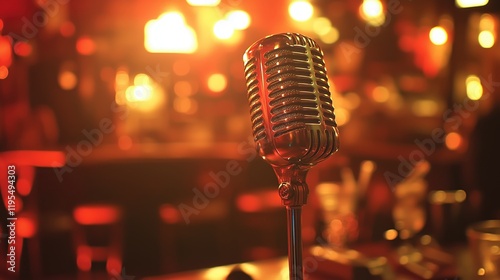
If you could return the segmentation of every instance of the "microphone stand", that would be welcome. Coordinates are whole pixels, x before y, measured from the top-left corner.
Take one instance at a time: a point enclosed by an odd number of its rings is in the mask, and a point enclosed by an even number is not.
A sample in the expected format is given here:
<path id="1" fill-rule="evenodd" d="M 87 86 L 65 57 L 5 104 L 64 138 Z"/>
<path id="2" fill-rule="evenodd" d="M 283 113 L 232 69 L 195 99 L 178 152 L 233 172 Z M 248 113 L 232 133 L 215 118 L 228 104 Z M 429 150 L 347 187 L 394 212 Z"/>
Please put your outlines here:
<path id="1" fill-rule="evenodd" d="M 307 203 L 307 198 L 309 191 L 306 182 L 306 176 L 310 166 L 291 165 L 284 167 L 273 167 L 280 184 L 278 189 L 279 195 L 283 203 L 286 207 L 287 215 L 287 229 L 288 251 L 289 273 L 290 280 L 303 280 L 302 239 L 301 230 L 301 214 L 302 206 Z"/>

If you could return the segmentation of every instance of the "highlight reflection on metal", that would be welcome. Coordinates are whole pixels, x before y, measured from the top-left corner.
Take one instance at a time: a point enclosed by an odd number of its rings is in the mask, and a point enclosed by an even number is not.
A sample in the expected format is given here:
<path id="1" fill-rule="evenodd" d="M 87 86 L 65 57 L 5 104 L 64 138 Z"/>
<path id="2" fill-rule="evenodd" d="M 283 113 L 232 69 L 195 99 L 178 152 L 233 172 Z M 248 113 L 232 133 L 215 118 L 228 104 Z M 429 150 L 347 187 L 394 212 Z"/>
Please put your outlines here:
<path id="1" fill-rule="evenodd" d="M 292 164 L 307 165 L 312 165 L 328 157 L 338 149 L 338 132 L 326 73 L 326 69 L 322 51 L 316 43 L 311 39 L 299 34 L 286 33 L 267 37 L 253 44 L 244 54 L 245 71 L 254 137 L 261 156 L 273 165 L 283 166 Z"/>

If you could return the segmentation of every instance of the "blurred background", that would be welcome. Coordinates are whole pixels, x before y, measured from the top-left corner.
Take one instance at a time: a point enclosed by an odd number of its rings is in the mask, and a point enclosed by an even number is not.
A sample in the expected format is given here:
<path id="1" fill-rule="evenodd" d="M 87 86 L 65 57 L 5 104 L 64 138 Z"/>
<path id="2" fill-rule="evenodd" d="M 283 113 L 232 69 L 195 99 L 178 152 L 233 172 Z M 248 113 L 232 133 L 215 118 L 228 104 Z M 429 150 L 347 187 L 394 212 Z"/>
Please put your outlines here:
<path id="1" fill-rule="evenodd" d="M 354 211 L 360 221 L 350 244 L 391 243 L 412 235 L 399 227 L 394 209 L 398 204 L 398 188 L 420 161 L 430 164 L 419 179 L 425 211 L 415 231 L 429 233 L 443 245 L 465 244 L 465 226 L 475 221 L 500 217 L 498 202 L 500 144 L 500 55 L 498 37 L 500 2 L 484 0 L 413 1 L 409 0 L 253 0 L 173 0 L 169 1 L 105 0 L 0 0 L 0 128 L 1 176 L 7 176 L 6 165 L 16 165 L 16 207 L 20 278 L 72 276 L 79 271 L 98 270 L 90 259 L 101 257 L 108 274 L 146 276 L 287 255 L 285 211 L 276 192 L 277 182 L 271 167 L 257 156 L 253 146 L 242 58 L 245 49 L 258 39 L 274 33 L 299 32 L 316 40 L 324 52 L 340 136 L 340 152 L 311 170 L 309 175 L 311 196 L 304 210 L 304 244 L 313 245 L 323 236 L 325 207 L 315 186 L 328 181 L 345 186 L 356 176 L 361 200 Z M 111 246 L 111 263 L 106 252 L 91 253 L 90 238 L 101 247 Z M 2 250 L 6 250 L 8 228 L 2 226 Z M 8 207 L 2 207 L 0 223 L 7 223 Z M 1 182 L 4 205 L 8 206 L 5 182 Z"/>

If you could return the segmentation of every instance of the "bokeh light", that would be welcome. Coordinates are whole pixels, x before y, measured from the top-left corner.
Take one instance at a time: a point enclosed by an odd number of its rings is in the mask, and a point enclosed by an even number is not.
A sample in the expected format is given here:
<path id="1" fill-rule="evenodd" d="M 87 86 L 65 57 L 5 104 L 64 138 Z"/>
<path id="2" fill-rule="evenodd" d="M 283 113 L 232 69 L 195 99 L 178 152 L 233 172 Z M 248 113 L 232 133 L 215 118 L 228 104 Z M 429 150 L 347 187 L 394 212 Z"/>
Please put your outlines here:
<path id="1" fill-rule="evenodd" d="M 214 24 L 213 31 L 214 35 L 219 39 L 223 40 L 231 38 L 231 37 L 234 33 L 234 29 L 231 23 L 231 22 L 228 21 L 224 19 L 221 19 Z"/>
<path id="2" fill-rule="evenodd" d="M 198 108 L 198 105 L 196 101 L 188 97 L 176 97 L 173 102 L 173 107 L 176 112 L 187 114 L 195 114 Z"/>
<path id="3" fill-rule="evenodd" d="M 177 11 L 173 11 L 164 13 L 157 18 L 159 19 L 154 19 L 147 22 L 144 28 L 144 46 L 147 51 L 153 53 L 192 53 L 196 51 L 198 47 L 197 37 L 194 29 L 187 25 L 183 14 Z"/>
<path id="4" fill-rule="evenodd" d="M 139 73 L 133 77 L 133 85 L 127 86 L 124 93 L 124 98 L 127 105 L 134 109 L 144 112 L 150 112 L 155 110 L 159 108 L 163 105 L 165 101 L 165 97 L 163 89 L 148 75 L 143 73 Z"/>
<path id="5" fill-rule="evenodd" d="M 300 1 L 294 1 L 289 4 L 288 10 L 290 17 L 294 20 L 299 22 L 303 22 L 309 20 L 313 16 L 314 12 L 314 8 L 310 2 L 306 1 L 302 1 L 298 0 Z"/>
<path id="6" fill-rule="evenodd" d="M 188 75 L 191 69 L 190 63 L 188 61 L 181 59 L 179 59 L 174 62 L 172 66 L 172 69 L 175 74 L 179 76 L 183 76 Z"/>
<path id="7" fill-rule="evenodd" d="M 443 45 L 446 43 L 448 39 L 448 35 L 446 31 L 443 27 L 439 26 L 436 26 L 432 28 L 429 33 L 429 38 L 431 42 L 435 45 Z"/>
<path id="8" fill-rule="evenodd" d="M 131 149 L 133 145 L 133 141 L 131 137 L 127 135 L 123 135 L 118 138 L 118 147 L 122 150 L 129 150 Z"/>
<path id="9" fill-rule="evenodd" d="M 338 126 L 342 126 L 349 122 L 351 117 L 351 113 L 347 110 L 343 108 L 339 107 L 340 108 L 335 108 L 336 120 Z"/>
<path id="10" fill-rule="evenodd" d="M 373 100 L 379 103 L 384 103 L 388 101 L 390 97 L 390 93 L 388 89 L 386 87 L 382 86 L 378 86 L 374 88 L 372 92 L 372 96 Z"/>
<path id="11" fill-rule="evenodd" d="M 83 36 L 77 39 L 76 46 L 77 52 L 82 55 L 90 55 L 94 53 L 96 49 L 96 45 L 94 41 L 90 37 L 86 36 Z"/>
<path id="12" fill-rule="evenodd" d="M 495 36 L 492 31 L 486 30 L 484 30 L 480 32 L 478 36 L 478 41 L 481 47 L 486 48 L 492 48 L 495 43 Z"/>
<path id="13" fill-rule="evenodd" d="M 339 38 L 339 32 L 335 27 L 331 27 L 325 34 L 321 34 L 320 37 L 321 41 L 327 44 L 332 44 L 336 42 Z"/>
<path id="14" fill-rule="evenodd" d="M 210 75 L 207 80 L 207 85 L 210 91 L 214 92 L 215 93 L 219 93 L 225 90 L 227 86 L 227 79 L 225 75 L 220 73 L 216 73 L 211 75 Z"/>
<path id="15" fill-rule="evenodd" d="M 326 17 L 318 17 L 314 19 L 312 25 L 313 31 L 320 36 L 328 33 L 332 27 L 332 25 L 330 19 Z"/>
<path id="16" fill-rule="evenodd" d="M 177 81 L 174 85 L 174 92 L 177 96 L 182 97 L 188 97 L 193 95 L 194 93 L 193 88 L 191 83 L 187 81 Z"/>
<path id="17" fill-rule="evenodd" d="M 234 10 L 229 12 L 226 16 L 226 20 L 232 25 L 234 29 L 238 30 L 242 30 L 246 29 L 250 26 L 251 20 L 250 15 L 246 12 L 242 10 Z"/>
<path id="18" fill-rule="evenodd" d="M 457 6 L 461 8 L 467 8 L 483 6 L 487 4 L 488 4 L 489 0 L 455 0 L 456 7 Z"/>
<path id="19" fill-rule="evenodd" d="M 490 31 L 494 30 L 495 26 L 495 21 L 492 15 L 490 14 L 482 14 L 479 23 L 479 29 L 482 30 L 490 30 Z"/>
<path id="20" fill-rule="evenodd" d="M 20 56 L 25 57 L 29 56 L 32 52 L 32 47 L 29 43 L 21 41 L 14 44 L 14 52 L 15 54 Z"/>
<path id="21" fill-rule="evenodd" d="M 435 116 L 439 111 L 439 105 L 435 100 L 427 99 L 420 99 L 422 100 L 417 100 L 412 103 L 411 107 L 412 111 L 416 116 L 421 117 L 428 117 Z"/>
<path id="22" fill-rule="evenodd" d="M 62 36 L 67 38 L 72 36 L 75 32 L 75 27 L 73 23 L 69 21 L 66 21 L 60 25 L 59 31 Z"/>
<path id="23" fill-rule="evenodd" d="M 475 75 L 469 75 L 466 79 L 466 93 L 468 98 L 472 100 L 478 100 L 482 97 L 483 93 L 483 88 L 479 77 Z"/>
<path id="24" fill-rule="evenodd" d="M 219 0 L 187 0 L 187 3 L 192 6 L 215 6 L 219 5 L 221 1 Z"/>
<path id="25" fill-rule="evenodd" d="M 61 88 L 65 90 L 71 90 L 75 88 L 78 80 L 76 74 L 73 72 L 68 70 L 64 70 L 59 73 L 58 80 L 58 82 Z"/>
<path id="26" fill-rule="evenodd" d="M 445 138 L 445 143 L 446 147 L 450 150 L 456 150 L 460 147 L 462 143 L 462 139 L 461 135 L 455 132 L 451 132 L 447 134 Z"/>
<path id="27" fill-rule="evenodd" d="M 8 77 L 9 73 L 9 71 L 7 67 L 5 66 L 0 66 L 0 79 L 6 79 Z"/>
<path id="28" fill-rule="evenodd" d="M 383 24 L 385 21 L 384 8 L 380 0 L 364 0 L 360 7 L 360 15 L 365 21 L 371 25 L 375 26 L 379 26 Z"/>
<path id="29" fill-rule="evenodd" d="M 398 235 L 398 231 L 394 229 L 390 229 L 385 232 L 384 236 L 386 240 L 392 240 L 396 239 Z"/>

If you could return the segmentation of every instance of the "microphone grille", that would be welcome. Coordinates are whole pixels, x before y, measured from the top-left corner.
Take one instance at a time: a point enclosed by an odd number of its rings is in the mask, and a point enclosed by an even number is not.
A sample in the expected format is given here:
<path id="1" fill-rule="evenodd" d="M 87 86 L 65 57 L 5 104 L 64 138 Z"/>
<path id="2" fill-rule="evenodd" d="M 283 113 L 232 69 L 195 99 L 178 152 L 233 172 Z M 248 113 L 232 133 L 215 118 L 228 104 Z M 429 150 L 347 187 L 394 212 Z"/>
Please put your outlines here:
<path id="1" fill-rule="evenodd" d="M 334 110 L 330 95 L 325 63 L 320 49 L 309 38 L 294 40 L 304 45 L 286 45 L 268 52 L 264 54 L 267 80 L 266 81 L 270 107 L 272 128 L 275 137 L 303 128 L 309 125 L 319 125 L 323 123 L 327 126 L 336 126 Z M 300 36 L 292 36 L 292 38 L 303 38 Z"/>
<path id="2" fill-rule="evenodd" d="M 259 83 L 257 78 L 256 65 L 256 60 L 254 56 L 245 64 L 245 75 L 247 83 L 248 94 L 248 98 L 250 106 L 250 113 L 254 137 L 256 141 L 266 138 L 267 136 L 265 129 L 262 104 L 260 100 L 259 91 Z"/>
<path id="3" fill-rule="evenodd" d="M 295 33 L 284 33 L 267 37 L 255 43 L 247 50 L 244 57 L 245 63 L 245 74 L 253 133 L 256 141 L 269 137 L 277 137 L 298 129 L 302 129 L 309 125 L 317 125 L 329 127 L 336 127 L 334 110 L 330 95 L 325 63 L 323 59 L 323 53 L 315 41 L 305 36 Z"/>

